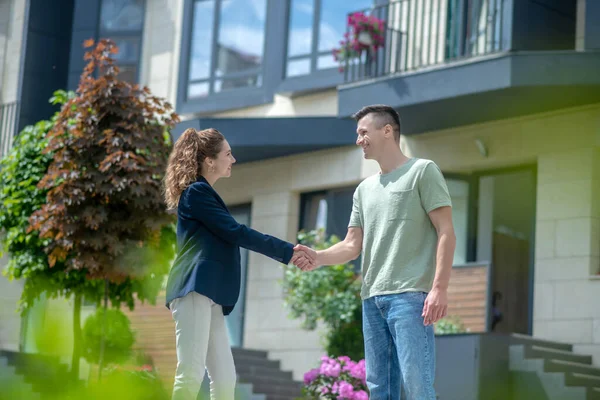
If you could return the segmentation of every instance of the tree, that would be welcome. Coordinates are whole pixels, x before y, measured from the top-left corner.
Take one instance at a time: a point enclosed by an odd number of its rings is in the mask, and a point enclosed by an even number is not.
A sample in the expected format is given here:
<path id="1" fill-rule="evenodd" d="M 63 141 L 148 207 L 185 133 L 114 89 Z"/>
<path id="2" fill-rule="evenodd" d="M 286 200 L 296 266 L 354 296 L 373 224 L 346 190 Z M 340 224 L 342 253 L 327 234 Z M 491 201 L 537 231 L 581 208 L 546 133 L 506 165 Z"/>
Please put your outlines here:
<path id="1" fill-rule="evenodd" d="M 78 316 L 82 298 L 98 299 L 102 292 L 103 281 L 98 279 L 87 279 L 84 271 L 66 271 L 65 264 L 58 261 L 51 269 L 44 251 L 51 239 L 40 239 L 38 231 L 29 229 L 29 219 L 34 212 L 40 209 L 46 201 L 48 189 L 38 187 L 39 181 L 44 177 L 53 158 L 53 152 L 44 152 L 48 144 L 47 135 L 58 117 L 58 112 L 49 120 L 42 120 L 32 126 L 25 127 L 15 140 L 14 145 L 7 156 L 0 160 L 0 227 L 5 233 L 2 239 L 2 247 L 10 256 L 9 261 L 4 273 L 10 280 L 22 278 L 25 282 L 18 308 L 23 317 L 43 292 L 50 298 L 61 296 L 67 298 L 74 294 L 76 298 L 76 314 Z M 62 105 L 75 96 L 74 92 L 56 91 L 50 101 L 54 105 Z M 73 371 L 78 372 L 78 354 L 74 350 L 73 359 Z"/>
<path id="2" fill-rule="evenodd" d="M 39 231 L 41 240 L 46 240 L 45 251 L 50 269 L 63 262 L 67 273 L 83 274 L 88 279 L 104 281 L 104 308 L 110 300 L 114 308 L 124 304 L 134 308 L 134 293 L 141 300 L 154 301 L 173 254 L 173 216 L 168 213 L 162 199 L 162 180 L 171 146 L 170 130 L 179 120 L 169 103 L 152 95 L 148 88 L 118 80 L 119 69 L 111 57 L 119 51 L 111 40 L 101 40 L 94 48 L 94 40 L 87 40 L 84 47 L 93 48 L 84 55 L 87 63 L 75 96 L 64 105 L 48 135 L 48 145 L 45 151 L 54 155 L 45 175 L 38 185 L 39 190 L 47 190 L 46 203 L 30 217 L 30 229 Z M 77 309 L 80 301 L 75 303 L 75 336 L 77 341 L 81 341 L 80 322 Z"/>
<path id="3" fill-rule="evenodd" d="M 286 266 L 283 284 L 285 295 L 285 305 L 290 310 L 289 314 L 291 318 L 302 320 L 301 325 L 304 329 L 311 330 L 316 329 L 318 322 L 323 322 L 327 327 L 325 338 L 325 348 L 329 356 L 348 356 L 355 360 L 361 360 L 364 356 L 364 351 L 362 331 L 362 312 L 360 294 L 360 280 L 352 264 L 342 264 L 333 266 L 323 267 L 307 273 L 293 266 Z M 308 246 L 318 249 L 328 248 L 339 242 L 339 238 L 333 235 L 326 240 L 324 230 L 303 232 L 298 233 L 298 241 Z"/>

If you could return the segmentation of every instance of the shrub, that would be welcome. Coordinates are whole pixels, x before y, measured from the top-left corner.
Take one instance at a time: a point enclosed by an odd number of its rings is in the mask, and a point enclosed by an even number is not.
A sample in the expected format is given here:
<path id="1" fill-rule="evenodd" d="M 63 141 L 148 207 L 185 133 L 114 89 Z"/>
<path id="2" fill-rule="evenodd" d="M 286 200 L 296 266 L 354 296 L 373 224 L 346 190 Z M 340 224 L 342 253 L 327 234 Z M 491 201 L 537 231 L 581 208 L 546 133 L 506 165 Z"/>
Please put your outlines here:
<path id="1" fill-rule="evenodd" d="M 325 323 L 327 330 L 325 337 L 325 348 L 328 354 L 333 356 L 346 355 L 356 359 L 362 358 L 364 354 L 363 346 L 360 289 L 361 283 L 351 263 L 338 265 L 322 267 L 310 272 L 306 273 L 291 265 L 286 267 L 283 283 L 285 295 L 285 304 L 289 310 L 289 317 L 302 320 L 300 325 L 306 330 L 314 330 L 319 322 Z M 327 248 L 340 241 L 336 236 L 332 236 L 327 239 L 323 230 L 307 232 L 299 231 L 298 238 L 299 242 L 316 249 Z"/>
<path id="2" fill-rule="evenodd" d="M 464 325 L 461 321 L 459 317 L 453 316 L 449 316 L 439 320 L 434 326 L 436 336 L 437 335 L 442 335 L 463 333 L 468 332 Z"/>
<path id="3" fill-rule="evenodd" d="M 106 324 L 103 328 L 104 314 L 104 308 L 98 308 L 95 314 L 90 315 L 85 322 L 83 330 L 84 357 L 89 363 L 98 364 L 100 355 L 101 341 L 102 336 L 104 335 L 105 345 L 104 361 L 108 364 L 120 364 L 126 362 L 130 357 L 133 344 L 135 340 L 134 335 L 130 327 L 130 322 L 127 316 L 121 311 L 117 309 L 106 309 Z"/>

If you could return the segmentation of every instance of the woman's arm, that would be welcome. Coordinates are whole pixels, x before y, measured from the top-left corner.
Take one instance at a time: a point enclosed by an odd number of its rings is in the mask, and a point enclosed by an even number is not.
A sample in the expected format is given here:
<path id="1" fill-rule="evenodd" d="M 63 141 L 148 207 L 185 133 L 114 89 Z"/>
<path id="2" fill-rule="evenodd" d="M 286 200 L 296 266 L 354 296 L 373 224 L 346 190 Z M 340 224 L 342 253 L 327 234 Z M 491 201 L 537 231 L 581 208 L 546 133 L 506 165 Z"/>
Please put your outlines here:
<path id="1" fill-rule="evenodd" d="M 206 183 L 198 183 L 191 186 L 183 196 L 178 209 L 184 216 L 198 220 L 204 224 L 206 228 L 221 239 L 264 255 L 284 264 L 288 264 L 294 255 L 293 244 L 269 235 L 263 234 L 237 222 L 231 215 L 217 200 Z"/>

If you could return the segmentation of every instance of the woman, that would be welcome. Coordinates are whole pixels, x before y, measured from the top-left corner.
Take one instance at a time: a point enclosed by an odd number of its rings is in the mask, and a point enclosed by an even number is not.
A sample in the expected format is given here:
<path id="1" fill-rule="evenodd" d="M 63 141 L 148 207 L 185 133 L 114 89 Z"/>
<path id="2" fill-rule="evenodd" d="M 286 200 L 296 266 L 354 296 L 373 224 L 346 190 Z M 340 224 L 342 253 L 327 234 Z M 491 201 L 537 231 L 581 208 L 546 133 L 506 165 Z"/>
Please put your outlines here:
<path id="1" fill-rule="evenodd" d="M 299 267 L 304 268 L 312 264 L 311 257 L 300 251 L 294 251 L 292 244 L 258 232 L 236 222 L 213 187 L 217 179 L 231 176 L 231 168 L 235 161 L 230 146 L 221 133 L 214 129 L 198 131 L 190 128 L 178 139 L 170 156 L 165 179 L 165 196 L 167 205 L 170 209 L 177 208 L 177 256 L 169 275 L 167 287 L 167 307 L 171 310 L 176 326 L 176 345 L 178 361 L 173 392 L 173 400 L 196 400 L 206 369 L 210 378 L 211 398 L 219 400 L 233 400 L 236 377 L 235 368 L 224 319 L 233 309 L 239 296 L 241 273 L 239 246 L 261 253 L 286 265 L 291 261 Z"/>

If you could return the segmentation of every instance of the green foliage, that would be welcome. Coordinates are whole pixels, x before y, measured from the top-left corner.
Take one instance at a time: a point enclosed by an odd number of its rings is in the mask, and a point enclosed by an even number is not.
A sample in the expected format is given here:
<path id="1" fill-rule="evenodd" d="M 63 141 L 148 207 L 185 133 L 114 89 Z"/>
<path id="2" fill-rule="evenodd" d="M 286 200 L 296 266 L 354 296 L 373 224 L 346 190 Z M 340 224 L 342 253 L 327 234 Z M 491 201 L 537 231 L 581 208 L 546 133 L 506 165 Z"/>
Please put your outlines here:
<path id="1" fill-rule="evenodd" d="M 83 329 L 83 356 L 89 363 L 98 364 L 100 355 L 101 339 L 104 333 L 105 346 L 104 361 L 108 364 L 121 364 L 128 360 L 135 340 L 134 335 L 130 327 L 130 322 L 127 316 L 123 312 L 118 309 L 107 309 L 105 317 L 103 308 L 99 308 L 96 312 L 88 317 L 85 322 Z M 106 325 L 104 325 L 105 319 L 106 317 Z"/>
<path id="2" fill-rule="evenodd" d="M 87 281 L 93 282 L 93 290 L 86 292 L 86 299 L 99 305 L 107 279 L 110 302 L 115 308 L 124 304 L 133 309 L 135 298 L 154 302 L 175 251 L 174 217 L 167 213 L 162 198 L 162 178 L 171 147 L 170 130 L 178 120 L 170 105 L 163 100 L 152 95 L 149 90 L 117 79 L 119 71 L 112 57 L 118 50 L 112 41 L 102 40 L 84 57 L 88 61 L 76 94 L 66 97 L 57 95 L 50 100 L 56 102 L 67 101 L 56 116 L 46 138 L 45 154 L 52 156 L 45 173 L 36 186 L 46 194 L 44 203 L 29 217 L 30 229 L 38 232 L 48 259 L 48 271 L 58 267 L 64 271 L 63 276 L 73 276 L 79 279 L 75 284 L 88 285 Z M 95 44 L 91 41 L 85 44 L 90 47 Z"/>
<path id="3" fill-rule="evenodd" d="M 57 118 L 58 113 L 50 120 L 40 121 L 34 125 L 25 127 L 16 138 L 13 146 L 5 157 L 0 160 L 0 230 L 5 231 L 0 241 L 2 252 L 11 255 L 4 273 L 10 280 L 17 279 L 26 280 L 19 305 L 20 311 L 25 312 L 44 291 L 50 299 L 62 295 L 69 296 L 74 289 L 89 297 L 94 297 L 100 287 L 101 282 L 86 279 L 85 274 L 77 272 L 66 274 L 64 264 L 58 263 L 50 270 L 44 249 L 49 243 L 49 239 L 40 239 L 38 231 L 29 229 L 29 218 L 35 211 L 39 210 L 46 201 L 47 189 L 39 188 L 38 184 L 46 173 L 53 156 L 52 152 L 44 153 L 48 143 L 47 136 Z M 50 102 L 56 105 L 61 105 L 74 97 L 74 92 L 56 91 Z"/>
<path id="4" fill-rule="evenodd" d="M 359 360 L 364 359 L 364 341 L 362 327 L 362 309 L 359 305 L 354 312 L 352 321 L 342 323 L 336 330 L 330 330 L 326 333 L 325 340 L 326 344 L 325 349 L 331 357 L 347 356 L 354 360 Z"/>
<path id="5" fill-rule="evenodd" d="M 436 335 L 442 335 L 463 333 L 469 332 L 468 331 L 463 324 L 459 318 L 455 316 L 449 316 L 439 320 L 434 326 Z"/>
<path id="6" fill-rule="evenodd" d="M 314 330 L 319 322 L 324 323 L 329 330 L 325 338 L 328 354 L 333 356 L 347 355 L 354 359 L 362 359 L 355 354 L 362 353 L 363 342 L 362 338 L 361 317 L 360 282 L 352 264 L 342 264 L 333 266 L 322 267 L 308 273 L 303 272 L 294 266 L 286 266 L 283 284 L 285 295 L 285 304 L 288 308 L 290 317 L 296 319 L 302 319 L 301 326 L 308 330 Z M 339 238 L 332 236 L 326 239 L 324 231 L 301 232 L 298 235 L 298 241 L 316 249 L 322 249 L 327 248 L 339 242 Z"/>

